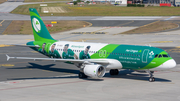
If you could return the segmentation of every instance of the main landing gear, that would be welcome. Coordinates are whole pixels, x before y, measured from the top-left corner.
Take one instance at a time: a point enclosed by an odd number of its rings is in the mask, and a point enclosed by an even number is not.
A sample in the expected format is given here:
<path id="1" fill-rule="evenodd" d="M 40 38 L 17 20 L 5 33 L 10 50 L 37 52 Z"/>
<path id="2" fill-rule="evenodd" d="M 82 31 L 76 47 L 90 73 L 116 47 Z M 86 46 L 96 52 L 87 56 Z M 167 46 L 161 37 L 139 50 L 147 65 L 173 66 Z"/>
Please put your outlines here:
<path id="1" fill-rule="evenodd" d="M 117 69 L 111 69 L 110 71 L 110 75 L 118 75 L 119 74 L 119 70 Z"/>
<path id="2" fill-rule="evenodd" d="M 89 77 L 87 76 L 82 72 L 79 72 L 79 76 L 78 74 L 79 78 L 83 79 Z"/>
<path id="3" fill-rule="evenodd" d="M 147 74 L 148 72 L 150 76 L 149 81 L 150 82 L 154 82 L 155 80 L 155 78 L 153 76 L 154 71 L 147 71 Z"/>

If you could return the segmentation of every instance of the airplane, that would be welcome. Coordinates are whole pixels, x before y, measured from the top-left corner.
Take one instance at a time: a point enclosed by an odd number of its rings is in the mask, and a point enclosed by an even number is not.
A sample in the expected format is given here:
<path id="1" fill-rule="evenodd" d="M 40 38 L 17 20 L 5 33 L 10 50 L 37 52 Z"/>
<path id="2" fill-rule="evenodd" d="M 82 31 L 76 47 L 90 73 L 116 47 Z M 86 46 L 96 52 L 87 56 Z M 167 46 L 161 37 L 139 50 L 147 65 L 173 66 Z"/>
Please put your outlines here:
<path id="1" fill-rule="evenodd" d="M 117 44 L 97 43 L 81 42 L 59 41 L 53 39 L 47 29 L 40 16 L 35 8 L 29 8 L 30 15 L 32 28 L 33 29 L 34 41 L 27 42 L 26 47 L 29 47 L 36 51 L 37 51 L 42 54 L 48 56 L 48 58 L 44 58 L 24 57 L 11 57 L 7 55 L 7 61 L 10 59 L 19 59 L 38 60 L 42 60 L 62 62 L 73 64 L 78 67 L 80 70 L 78 76 L 80 79 L 90 77 L 95 79 L 102 78 L 105 74 L 107 69 L 111 70 L 109 71 L 110 75 L 117 75 L 119 74 L 119 70 L 124 69 L 128 69 L 136 71 L 143 71 L 148 72 L 150 76 L 149 81 L 154 83 L 155 79 L 153 75 L 154 71 L 159 71 L 166 70 L 174 68 L 176 64 L 175 60 L 171 57 L 169 55 L 167 52 L 159 48 L 148 46 L 131 45 Z"/>

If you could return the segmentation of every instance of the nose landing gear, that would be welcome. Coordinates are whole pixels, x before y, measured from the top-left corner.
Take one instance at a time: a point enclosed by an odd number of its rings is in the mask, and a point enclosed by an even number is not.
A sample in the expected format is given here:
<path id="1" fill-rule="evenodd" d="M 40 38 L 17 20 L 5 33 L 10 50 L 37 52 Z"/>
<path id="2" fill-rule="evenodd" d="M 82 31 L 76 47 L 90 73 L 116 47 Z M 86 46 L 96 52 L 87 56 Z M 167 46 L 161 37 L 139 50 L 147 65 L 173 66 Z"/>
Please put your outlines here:
<path id="1" fill-rule="evenodd" d="M 145 72 L 149 73 L 150 76 L 149 81 L 150 82 L 154 82 L 155 80 L 155 78 L 153 76 L 154 71 L 147 71 Z"/>

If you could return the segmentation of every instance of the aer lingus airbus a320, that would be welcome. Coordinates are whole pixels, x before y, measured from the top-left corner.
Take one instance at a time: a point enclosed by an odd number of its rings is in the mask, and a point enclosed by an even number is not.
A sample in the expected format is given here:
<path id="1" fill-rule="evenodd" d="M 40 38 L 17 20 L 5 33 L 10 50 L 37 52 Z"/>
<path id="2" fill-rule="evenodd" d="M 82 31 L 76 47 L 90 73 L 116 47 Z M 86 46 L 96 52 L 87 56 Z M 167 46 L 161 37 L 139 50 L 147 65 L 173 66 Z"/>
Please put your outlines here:
<path id="1" fill-rule="evenodd" d="M 42 20 L 36 9 L 30 7 L 29 12 L 30 10 L 31 21 L 34 37 L 34 41 L 28 42 L 25 46 L 32 48 L 32 49 L 41 53 L 49 57 L 50 58 L 44 58 L 22 57 L 9 57 L 7 54 L 7 60 L 11 59 L 9 58 L 16 59 L 45 60 L 70 63 L 75 65 L 80 69 L 79 78 L 85 78 L 89 77 L 96 78 L 100 78 L 104 76 L 106 71 L 106 69 L 110 69 L 110 74 L 113 75 L 118 75 L 120 69 L 128 69 L 140 71 L 145 71 L 150 74 L 150 78 L 149 81 L 151 82 L 155 81 L 153 74 L 154 71 L 158 71 L 170 69 L 176 66 L 176 63 L 174 59 L 168 55 L 168 53 L 161 49 L 155 47 L 145 46 L 132 45 L 114 44 L 96 43 L 80 42 L 58 41 L 52 38 Z"/>

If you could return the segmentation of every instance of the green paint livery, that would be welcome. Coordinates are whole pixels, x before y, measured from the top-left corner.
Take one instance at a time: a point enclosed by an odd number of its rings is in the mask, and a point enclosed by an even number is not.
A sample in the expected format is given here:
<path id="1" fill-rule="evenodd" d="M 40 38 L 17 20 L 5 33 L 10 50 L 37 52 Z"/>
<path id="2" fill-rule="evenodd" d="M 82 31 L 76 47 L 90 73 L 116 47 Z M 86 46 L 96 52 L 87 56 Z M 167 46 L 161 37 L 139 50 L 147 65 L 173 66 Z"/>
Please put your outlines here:
<path id="1" fill-rule="evenodd" d="M 93 59 L 113 59 L 117 60 L 122 64 L 122 68 L 124 69 L 143 70 L 147 70 L 155 68 L 159 66 L 161 66 L 166 62 L 173 59 L 168 55 L 168 53 L 161 49 L 154 47 L 145 46 L 129 45 L 107 44 L 102 44 L 105 45 L 101 48 L 91 51 L 94 52 L 90 54 L 90 58 Z M 44 49 L 47 53 L 44 55 L 50 56 L 51 52 L 50 53 L 50 48 L 54 43 L 59 42 L 52 38 L 43 22 L 38 13 L 36 10 L 37 9 L 30 8 L 29 10 L 30 12 L 32 25 L 34 37 L 35 41 L 28 42 L 27 45 L 37 45 L 41 47 L 37 48 L 32 48 L 37 51 L 40 50 L 42 51 Z M 79 53 L 75 53 L 78 55 L 79 57 L 80 51 L 78 50 L 88 46 L 77 44 L 71 44 L 71 48 L 77 49 L 79 52 Z M 63 49 L 64 43 L 61 48 L 57 51 L 56 49 L 56 53 L 61 50 L 63 52 L 59 52 L 60 55 L 58 55 L 59 57 L 62 56 L 63 58 L 64 54 L 62 47 Z M 96 47 L 98 46 L 93 45 L 90 47 Z M 68 49 L 68 52 L 71 52 L 70 49 Z M 84 50 L 81 50 L 81 52 L 84 52 Z"/>
<path id="2" fill-rule="evenodd" d="M 168 55 L 168 53 L 161 49 L 154 47 L 144 46 L 130 45 L 126 45 L 120 44 L 122 45 L 114 44 L 102 44 L 92 43 L 80 42 L 58 41 L 53 39 L 47 29 L 35 8 L 30 8 L 29 11 L 30 11 L 31 21 L 34 37 L 34 41 L 29 42 L 28 41 L 27 46 L 51 58 L 42 58 L 20 57 L 10 57 L 7 55 L 7 60 L 11 59 L 9 58 L 20 59 L 26 59 L 41 60 L 58 61 L 73 64 L 80 68 L 79 78 L 85 78 L 89 76 L 93 78 L 99 78 L 103 77 L 106 71 L 106 69 L 110 69 L 110 74 L 113 75 L 118 75 L 119 71 L 117 70 L 122 69 L 128 69 L 144 71 L 148 72 L 150 74 L 150 78 L 149 81 L 151 82 L 155 80 L 153 76 L 153 71 L 157 71 L 170 69 L 176 66 L 176 62 Z"/>
<path id="3" fill-rule="evenodd" d="M 99 50 L 98 51 L 98 52 L 93 54 L 92 56 L 91 54 L 91 58 L 95 59 L 98 58 L 104 58 L 105 59 L 106 57 L 107 59 L 110 54 L 107 54 L 107 52 L 111 53 L 120 45 L 114 44 L 109 44 L 107 45 L 101 49 Z"/>

